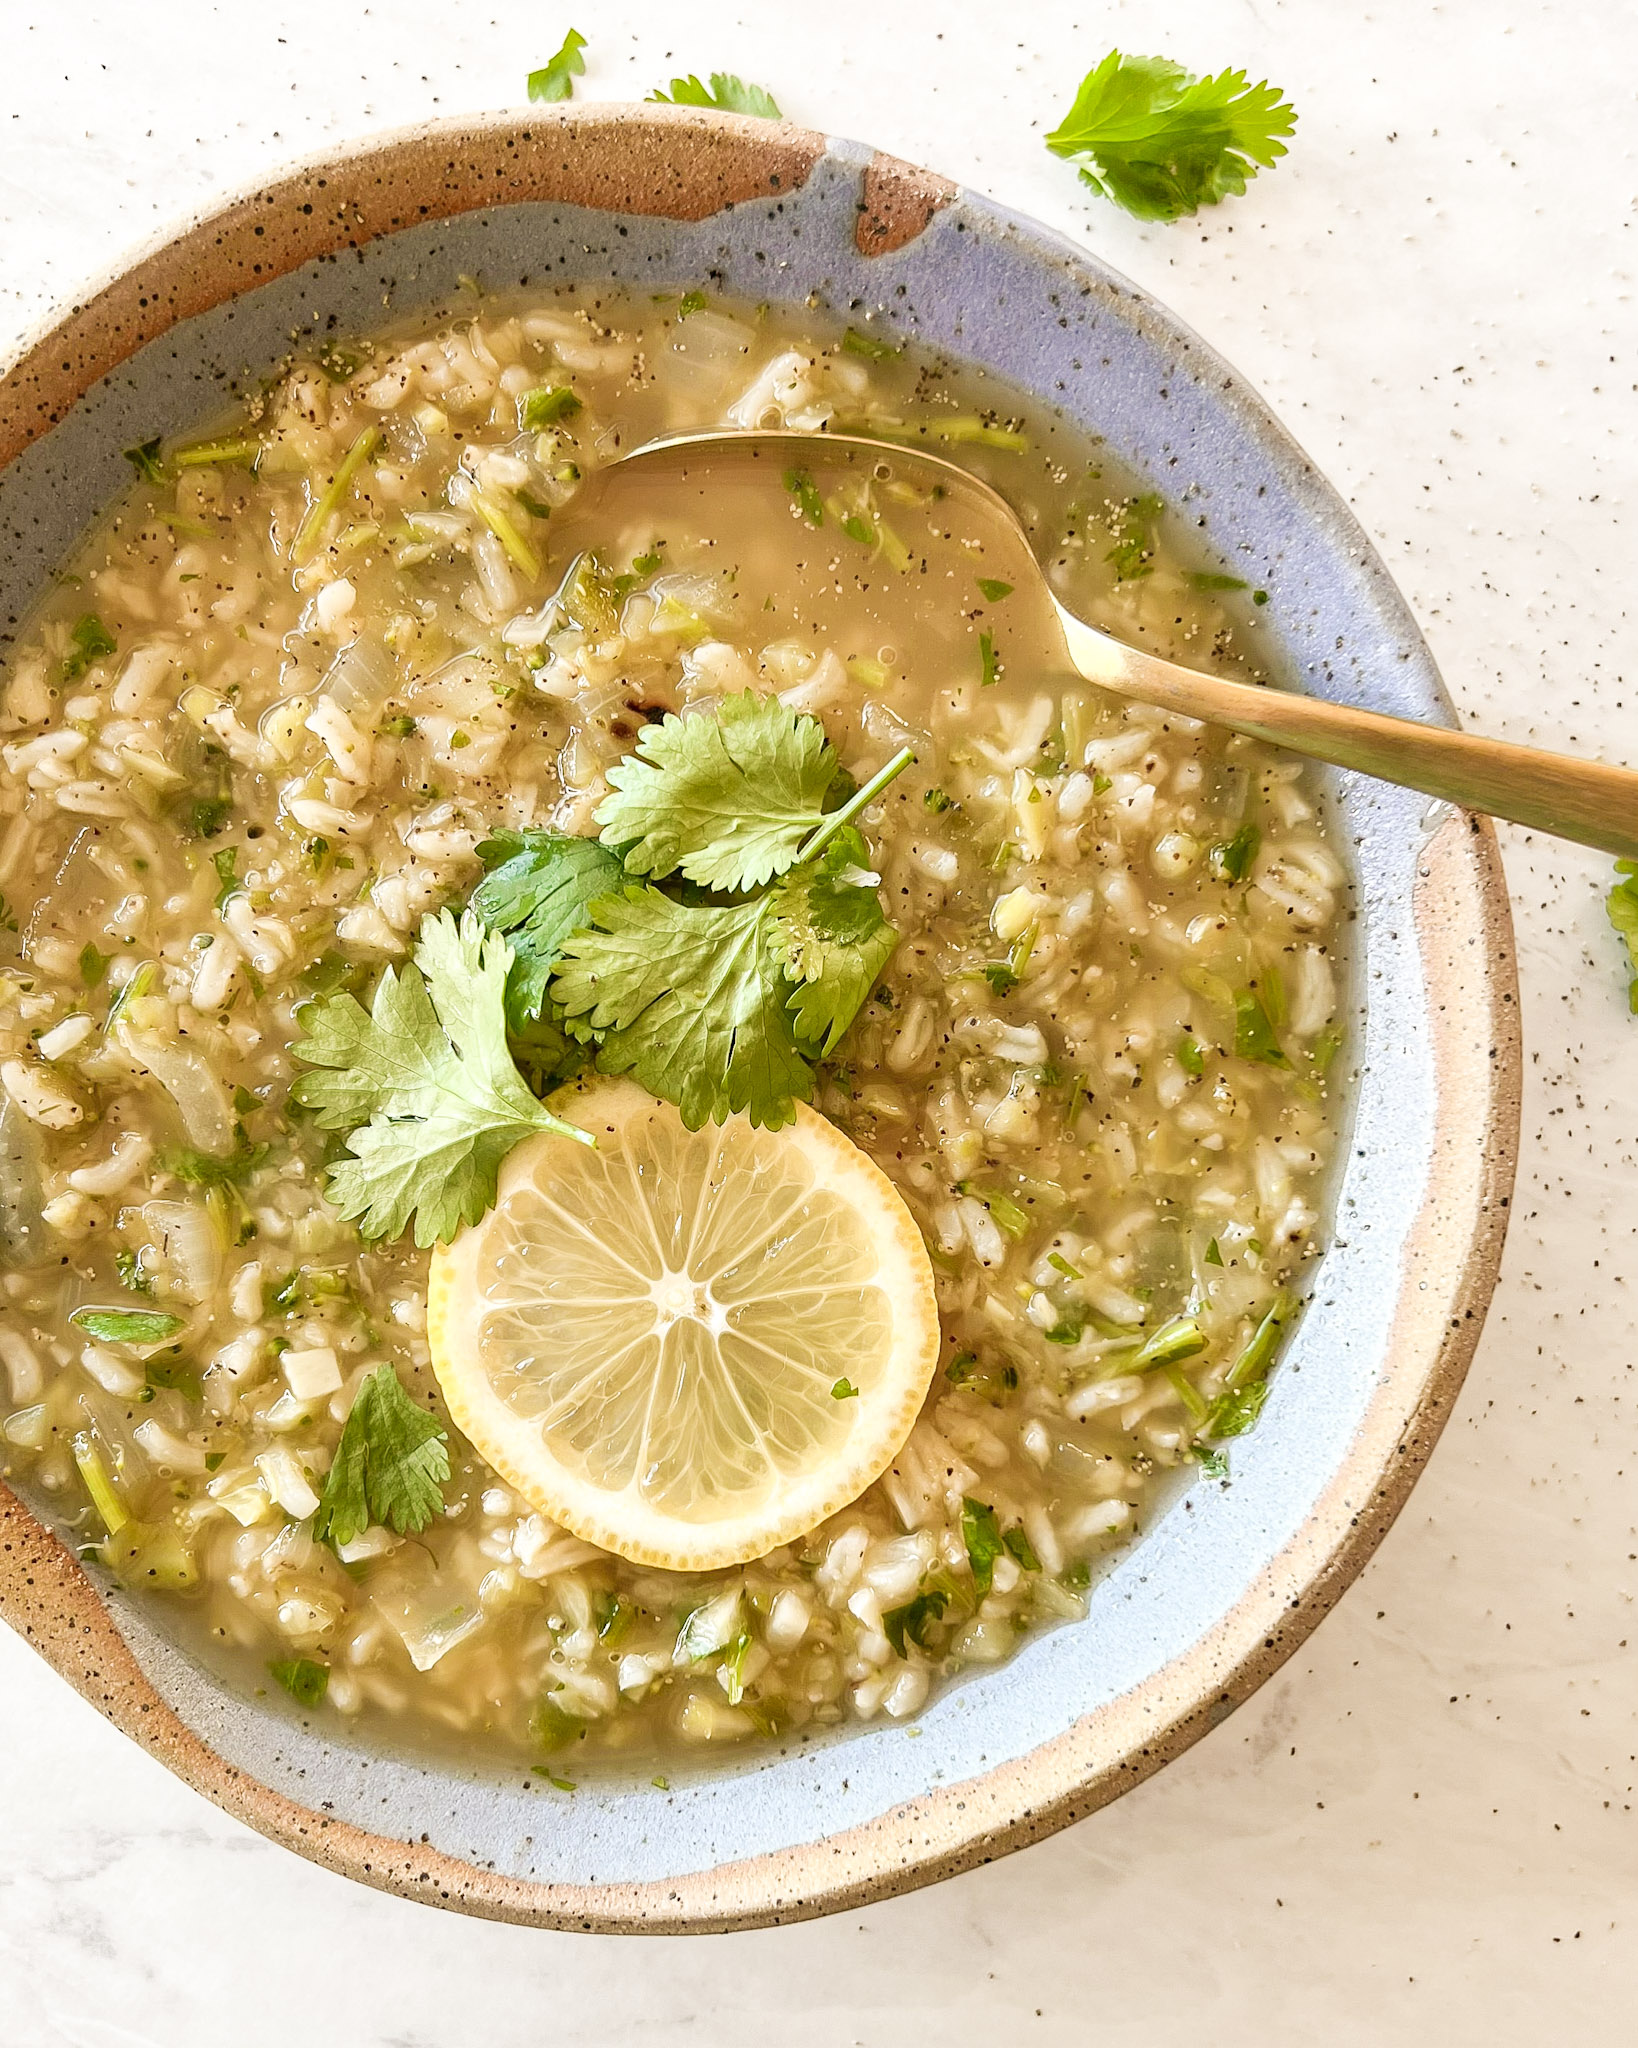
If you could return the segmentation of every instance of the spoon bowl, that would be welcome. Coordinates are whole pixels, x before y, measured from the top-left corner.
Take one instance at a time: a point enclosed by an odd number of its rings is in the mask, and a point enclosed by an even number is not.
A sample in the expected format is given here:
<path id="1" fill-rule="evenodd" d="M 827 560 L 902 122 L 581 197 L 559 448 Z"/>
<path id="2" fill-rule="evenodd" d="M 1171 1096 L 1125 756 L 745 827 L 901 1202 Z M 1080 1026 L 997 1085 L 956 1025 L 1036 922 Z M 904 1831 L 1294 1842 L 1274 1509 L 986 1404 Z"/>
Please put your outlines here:
<path id="1" fill-rule="evenodd" d="M 1006 499 L 987 482 L 923 444 L 854 434 L 747 430 L 687 434 L 654 441 L 626 454 L 590 479 L 562 526 L 575 536 L 623 510 L 637 531 L 669 502 L 695 497 L 709 503 L 725 490 L 760 491 L 772 516 L 768 536 L 804 527 L 829 581 L 831 552 L 838 545 L 874 551 L 857 578 L 882 629 L 970 640 L 969 670 L 991 682 L 1010 660 L 1027 655 L 1043 673 L 1068 673 L 1129 698 L 1622 857 L 1638 860 L 1638 773 L 1195 670 L 1123 643 L 1070 610 L 1054 594 L 1025 527 Z M 928 516 L 928 532 L 911 551 L 867 495 L 875 486 Z M 941 621 L 928 598 L 929 583 L 948 589 L 950 617 Z M 973 599 L 986 586 L 1003 589 L 1007 601 Z M 808 590 L 806 610 L 825 609 Z"/>

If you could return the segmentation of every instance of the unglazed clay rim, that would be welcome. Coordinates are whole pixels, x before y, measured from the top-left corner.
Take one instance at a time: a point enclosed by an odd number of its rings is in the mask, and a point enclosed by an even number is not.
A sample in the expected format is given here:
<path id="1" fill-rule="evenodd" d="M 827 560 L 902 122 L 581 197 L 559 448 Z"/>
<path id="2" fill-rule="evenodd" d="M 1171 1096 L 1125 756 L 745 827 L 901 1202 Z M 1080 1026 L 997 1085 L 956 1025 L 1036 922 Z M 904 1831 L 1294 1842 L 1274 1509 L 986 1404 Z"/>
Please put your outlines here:
<path id="1" fill-rule="evenodd" d="M 264 1834 L 338 1872 L 409 1898 L 515 1923 L 616 1932 L 705 1932 L 771 1924 L 861 1905 L 985 1862 L 1089 1814 L 1178 1755 L 1279 1668 L 1353 1581 L 1398 1513 L 1440 1433 L 1469 1363 L 1498 1271 L 1517 1148 L 1521 1062 L 1510 914 L 1493 833 L 1487 824 L 1452 814 L 1430 837 L 1419 861 L 1415 911 L 1438 1108 L 1435 1152 L 1420 1210 L 1404 1245 L 1391 1335 L 1372 1398 L 1345 1458 L 1302 1527 L 1208 1634 L 1137 1687 L 1037 1748 L 965 1782 L 939 1786 L 843 1833 L 662 1881 L 582 1885 L 530 1882 L 351 1825 L 299 1804 L 230 1764 L 188 1728 L 145 1676 L 96 1588 L 58 1538 L 0 1486 L 0 1614 L 97 1708 L 197 1790 Z M 165 329 L 322 256 L 416 224 L 530 199 L 698 222 L 730 204 L 799 190 L 828 149 L 823 136 L 784 124 L 646 105 L 561 109 L 425 125 L 329 155 L 218 208 L 144 252 L 27 344 L 0 379 L 0 468 L 60 420 L 95 381 Z M 854 241 L 865 257 L 905 248 L 956 194 L 949 182 L 879 154 L 864 169 Z M 1308 462 L 1231 373 L 1221 374 L 1220 401 L 1243 416 L 1289 478 L 1313 479 Z M 1315 480 L 1337 542 L 1374 568 L 1369 542 Z M 1124 314 L 1141 328 L 1152 315 L 1135 289 Z M 1017 228 L 1057 253 L 1068 247 L 1022 221 Z"/>

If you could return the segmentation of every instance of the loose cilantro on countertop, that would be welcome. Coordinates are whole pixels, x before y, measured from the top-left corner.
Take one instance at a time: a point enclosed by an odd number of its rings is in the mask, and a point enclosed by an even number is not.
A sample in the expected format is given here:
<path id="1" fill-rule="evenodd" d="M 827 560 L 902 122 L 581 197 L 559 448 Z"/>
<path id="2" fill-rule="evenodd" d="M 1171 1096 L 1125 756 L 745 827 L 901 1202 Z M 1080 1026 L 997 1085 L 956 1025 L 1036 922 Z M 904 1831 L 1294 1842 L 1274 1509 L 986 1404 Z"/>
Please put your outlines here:
<path id="1" fill-rule="evenodd" d="M 1114 50 L 1084 78 L 1070 111 L 1044 141 L 1053 154 L 1081 162 L 1081 180 L 1140 219 L 1172 221 L 1242 192 L 1260 168 L 1271 168 L 1286 152 L 1283 139 L 1294 133 L 1296 115 L 1279 90 L 1264 82 L 1253 85 L 1242 70 L 1228 69 L 1213 77 L 1197 77 L 1167 58 L 1129 56 Z"/>
<path id="2" fill-rule="evenodd" d="M 1622 878 L 1609 890 L 1606 906 L 1609 922 L 1625 942 L 1630 972 L 1629 980 L 1629 1009 L 1638 1015 L 1638 862 L 1623 859 L 1615 862 L 1615 871 Z"/>
<path id="3" fill-rule="evenodd" d="M 444 1507 L 442 1487 L 451 1474 L 446 1432 L 436 1416 L 421 1407 L 407 1394 L 392 1365 L 383 1365 L 362 1380 L 336 1450 L 313 1521 L 313 1538 L 335 1547 L 352 1542 L 374 1523 L 400 1534 L 419 1533 Z"/>
<path id="4" fill-rule="evenodd" d="M 696 75 L 672 78 L 669 92 L 657 88 L 648 97 L 649 101 L 706 107 L 768 119 L 782 119 L 781 110 L 767 90 L 729 74 L 712 72 L 708 88 Z"/>
<path id="5" fill-rule="evenodd" d="M 590 1137 L 551 1113 L 528 1089 L 507 1048 L 505 996 L 513 949 L 469 911 L 458 924 L 448 911 L 423 921 L 413 966 L 383 972 L 368 1013 L 350 994 L 335 994 L 302 1009 L 303 1036 L 292 1049 L 310 1069 L 291 1090 L 295 1100 L 316 1111 L 321 1129 L 348 1130 L 351 1152 L 330 1169 L 326 1193 L 336 1208 L 369 1238 L 396 1238 L 415 1220 L 415 1243 L 423 1249 L 452 1237 L 463 1223 L 476 1221 L 493 1203 L 499 1164 L 512 1146 L 535 1131 L 552 1131 L 590 1144 Z"/>
<path id="6" fill-rule="evenodd" d="M 587 46 L 587 39 L 571 26 L 561 46 L 545 65 L 529 74 L 527 84 L 528 96 L 531 102 L 553 103 L 571 98 L 573 94 L 573 78 L 585 72 L 585 62 L 582 53 Z"/>

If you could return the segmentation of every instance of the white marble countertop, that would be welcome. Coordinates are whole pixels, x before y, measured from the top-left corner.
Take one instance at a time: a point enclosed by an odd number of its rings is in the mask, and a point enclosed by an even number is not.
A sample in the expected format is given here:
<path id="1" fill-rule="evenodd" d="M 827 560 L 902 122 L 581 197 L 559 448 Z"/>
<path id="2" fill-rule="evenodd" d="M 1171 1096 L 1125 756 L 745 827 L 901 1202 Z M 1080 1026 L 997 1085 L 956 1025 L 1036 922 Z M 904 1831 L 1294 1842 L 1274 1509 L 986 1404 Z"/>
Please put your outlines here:
<path id="1" fill-rule="evenodd" d="M 1629 1191 L 1638 1122 L 1638 1028 L 1601 900 L 1604 862 L 1506 834 L 1522 966 L 1527 1057 L 1523 1153 L 1505 1273 L 1465 1394 L 1433 1463 L 1375 1562 L 1318 1634 L 1233 1721 L 1118 1805 L 1033 1850 L 941 1887 L 825 1923 L 705 1941 L 612 1942 L 468 1922 L 357 1889 L 256 1838 L 164 1773 L 11 1638 L 0 1633 L 0 2036 L 8 2048 L 532 2047 L 543 2041 L 665 2048 L 765 2034 L 783 2048 L 1002 2043 L 1439 2043 L 1631 2042 L 1638 1975 L 1638 1835 L 1633 1824 L 1638 1490 Z M 1621 521 L 1638 429 L 1638 317 L 1634 311 L 1638 16 L 1625 0 L 1372 0 L 1141 0 L 1003 8 L 968 0 L 868 17 L 679 0 L 611 0 L 570 13 L 504 0 L 460 11 L 423 0 L 0 4 L 0 329 L 20 331 L 97 269 L 186 210 L 330 140 L 422 117 L 511 104 L 572 19 L 592 37 L 585 95 L 635 98 L 675 70 L 730 68 L 768 85 L 791 115 L 947 171 L 1063 228 L 1166 299 L 1249 375 L 1358 510 L 1411 599 L 1467 720 L 1495 734 L 1638 759 L 1631 531 Z M 1085 194 L 1038 141 L 1109 44 L 1276 79 L 1302 114 L 1289 162 L 1200 223 L 1145 229 Z"/>

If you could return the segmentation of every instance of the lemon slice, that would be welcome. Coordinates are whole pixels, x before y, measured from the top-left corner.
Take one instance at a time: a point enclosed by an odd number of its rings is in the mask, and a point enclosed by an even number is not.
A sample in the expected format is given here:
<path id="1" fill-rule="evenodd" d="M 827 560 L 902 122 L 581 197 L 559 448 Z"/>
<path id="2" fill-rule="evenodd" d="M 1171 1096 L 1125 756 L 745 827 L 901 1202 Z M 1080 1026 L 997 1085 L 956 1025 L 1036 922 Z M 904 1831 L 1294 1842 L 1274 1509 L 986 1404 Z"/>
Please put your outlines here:
<path id="1" fill-rule="evenodd" d="M 888 1179 L 855 1145 L 805 1105 L 782 1131 L 754 1128 L 743 1116 L 690 1133 L 675 1109 L 628 1080 L 597 1079 L 559 1091 L 551 1107 L 596 1136 L 595 1150 L 548 1133 L 522 1142 L 504 1161 L 494 1209 L 433 1255 L 427 1308 L 430 1354 L 453 1420 L 487 1461 L 532 1505 L 584 1539 L 639 1563 L 697 1571 L 747 1561 L 807 1531 L 859 1495 L 890 1464 L 916 1420 L 936 1363 L 940 1341 L 931 1266 L 917 1226 Z"/>

